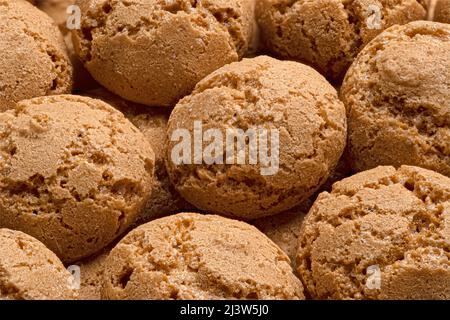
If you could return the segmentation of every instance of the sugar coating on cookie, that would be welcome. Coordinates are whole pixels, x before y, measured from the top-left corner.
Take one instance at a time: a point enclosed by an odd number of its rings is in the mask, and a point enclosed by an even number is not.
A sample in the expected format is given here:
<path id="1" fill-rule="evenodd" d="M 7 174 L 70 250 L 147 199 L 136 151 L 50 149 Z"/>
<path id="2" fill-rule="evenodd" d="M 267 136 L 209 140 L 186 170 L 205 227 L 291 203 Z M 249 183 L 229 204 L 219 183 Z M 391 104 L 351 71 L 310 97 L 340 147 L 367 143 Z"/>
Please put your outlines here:
<path id="1" fill-rule="evenodd" d="M 0 50 L 2 54 L 0 61 L 0 111 L 12 108 L 17 101 L 47 95 L 70 93 L 72 86 L 72 68 L 62 36 L 50 17 L 29 3 L 23 0 L 7 1 L 2 0 L 0 4 Z"/>
<path id="2" fill-rule="evenodd" d="M 341 96 L 346 106 L 349 119 L 349 132 L 348 147 L 353 170 L 361 171 L 381 165 L 413 165 L 428 168 L 450 177 L 450 25 L 421 21 L 390 28 L 371 42 L 360 54 L 350 69 L 341 88 Z"/>
<path id="3" fill-rule="evenodd" d="M 213 213 L 250 220 L 283 212 L 294 207 L 311 196 L 325 181 L 336 165 L 344 149 L 346 138 L 346 123 L 345 108 L 338 98 L 336 90 L 318 73 L 311 68 L 296 62 L 280 61 L 264 55 L 228 65 L 216 71 L 198 83 L 193 93 L 180 101 L 171 114 L 168 127 L 168 145 L 166 165 L 172 182 L 183 197 L 199 209 Z M 266 151 L 274 156 L 271 160 L 250 162 L 250 138 L 244 148 L 240 148 L 236 138 L 230 148 L 225 140 L 217 158 L 223 162 L 216 161 L 212 164 L 197 161 L 198 153 L 193 152 L 190 165 L 177 160 L 177 151 L 185 142 L 175 138 L 183 130 L 188 130 L 192 139 L 196 143 L 195 130 L 201 124 L 204 132 L 210 129 L 222 131 L 223 140 L 240 130 L 243 134 L 262 129 L 267 136 Z M 233 149 L 246 153 L 245 163 L 239 160 L 238 155 Z M 203 145 L 204 152 L 211 142 L 205 139 Z M 265 137 L 261 135 L 258 141 L 260 146 Z M 264 147 L 257 148 L 259 152 L 264 154 Z M 179 152 L 183 158 L 185 152 Z"/>
<path id="4" fill-rule="evenodd" d="M 62 263 L 55 254 L 45 247 L 42 243 L 30 236 L 19 231 L 15 231 L 7 229 L 0 229 L 0 300 L 59 300 L 74 299 L 76 295 L 74 290 L 71 275 L 64 267 Z"/>
<path id="5" fill-rule="evenodd" d="M 434 21 L 450 24 L 450 0 L 439 0 L 436 4 L 435 10 Z"/>
<path id="6" fill-rule="evenodd" d="M 228 1 L 216 0 L 193 1 L 189 0 L 77 0 L 82 12 L 81 30 L 74 30 L 75 48 L 80 58 L 96 80 L 111 91 L 128 100 L 152 106 L 172 106 L 182 97 L 190 92 L 198 81 L 213 71 L 226 64 L 237 60 L 245 54 L 252 38 L 254 15 L 254 0 L 232 0 Z"/>
<path id="7" fill-rule="evenodd" d="M 124 237 L 107 257 L 102 296 L 108 299 L 201 299 L 304 299 L 302 284 L 294 275 L 287 256 L 269 239 L 254 227 L 242 222 L 217 216 L 183 213 L 152 221 L 137 228 Z"/>
<path id="8" fill-rule="evenodd" d="M 154 153 L 142 133 L 127 120 L 121 113 L 102 101 L 80 96 L 60 95 L 21 101 L 15 109 L 0 114 L 0 226 L 23 231 L 37 238 L 58 255 L 66 263 L 94 254 L 108 244 L 128 227 L 136 218 L 150 195 L 154 169 Z"/>
<path id="9" fill-rule="evenodd" d="M 169 178 L 165 165 L 167 124 L 170 112 L 165 108 L 153 108 L 149 109 L 144 106 L 127 101 L 103 89 L 89 90 L 89 96 L 103 100 L 122 112 L 144 135 L 150 143 L 155 154 L 155 177 L 152 192 L 145 207 L 141 212 L 137 219 L 135 224 L 142 224 L 167 215 L 181 212 L 184 210 L 191 209 L 192 205 L 188 204 L 178 193 L 172 185 Z"/>
<path id="10" fill-rule="evenodd" d="M 397 24 L 404 24 L 414 20 L 421 20 L 425 18 L 426 10 L 417 0 L 401 0 L 397 1 L 385 0 L 358 0 L 354 1 L 340 0 L 307 1 L 303 0 L 296 1 L 288 0 L 257 0 L 256 5 L 257 18 L 261 31 L 261 39 L 267 49 L 282 58 L 295 60 L 310 64 L 330 79 L 341 80 L 348 68 L 361 49 L 378 34 L 388 27 Z"/>
<path id="11" fill-rule="evenodd" d="M 381 167 L 360 173 L 335 184 L 331 193 L 322 193 L 318 198 L 304 220 L 302 228 L 297 259 L 298 273 L 310 296 L 319 299 L 450 299 L 450 254 L 448 250 L 450 239 L 450 179 L 432 171 L 416 167 L 404 166 L 399 169 L 391 167 Z"/>

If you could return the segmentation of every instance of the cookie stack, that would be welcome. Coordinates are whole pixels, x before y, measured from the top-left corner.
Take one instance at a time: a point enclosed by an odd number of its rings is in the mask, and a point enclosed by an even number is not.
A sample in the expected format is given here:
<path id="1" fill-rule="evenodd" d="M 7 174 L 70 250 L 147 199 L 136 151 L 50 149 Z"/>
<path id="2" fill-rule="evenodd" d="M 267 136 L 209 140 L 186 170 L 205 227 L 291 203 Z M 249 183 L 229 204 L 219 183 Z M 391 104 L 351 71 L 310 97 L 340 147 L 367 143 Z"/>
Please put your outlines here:
<path id="1" fill-rule="evenodd" d="M 450 35 L 447 0 L 434 1 L 406 0 L 393 1 L 181 0 L 0 0 L 0 138 L 0 299 L 450 299 Z M 424 21 L 430 16 L 439 22 Z"/>

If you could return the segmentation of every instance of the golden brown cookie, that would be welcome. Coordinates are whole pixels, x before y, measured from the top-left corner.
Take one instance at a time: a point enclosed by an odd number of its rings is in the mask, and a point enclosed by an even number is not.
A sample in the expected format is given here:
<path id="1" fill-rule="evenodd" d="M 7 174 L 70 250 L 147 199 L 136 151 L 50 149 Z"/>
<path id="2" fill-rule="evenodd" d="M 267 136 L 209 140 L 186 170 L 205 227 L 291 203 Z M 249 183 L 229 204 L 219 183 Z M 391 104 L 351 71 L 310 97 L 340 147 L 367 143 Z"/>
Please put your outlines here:
<path id="1" fill-rule="evenodd" d="M 371 42 L 360 54 L 350 69 L 341 88 L 342 99 L 346 105 L 349 119 L 349 133 L 348 146 L 352 168 L 359 172 L 380 165 L 393 165 L 397 167 L 403 164 L 420 166 L 450 176 L 450 54 L 450 25 L 421 21 L 390 28 Z"/>
<path id="2" fill-rule="evenodd" d="M 102 296 L 109 299 L 233 299 L 304 299 L 302 284 L 294 275 L 287 256 L 271 241 L 254 227 L 245 223 L 216 216 L 184 213 L 152 221 L 139 227 L 128 234 L 111 252 L 107 259 Z"/>
<path id="3" fill-rule="evenodd" d="M 78 265 L 80 269 L 80 286 L 78 294 L 78 300 L 101 300 L 101 290 L 102 290 L 105 266 L 105 263 L 111 248 L 106 249 L 108 250 L 104 250 L 99 254 L 92 257 L 76 263 L 75 265 Z"/>
<path id="4" fill-rule="evenodd" d="M 256 4 L 257 19 L 260 26 L 262 40 L 268 50 L 282 58 L 300 61 L 314 66 L 317 70 L 331 79 L 338 80 L 342 78 L 356 56 L 371 39 L 388 27 L 397 24 L 404 24 L 411 21 L 424 19 L 426 14 L 424 7 L 415 0 L 357 0 L 353 1 L 343 0 L 322 0 L 318 1 L 294 0 L 258 0 Z"/>
<path id="5" fill-rule="evenodd" d="M 440 22 L 450 24 L 450 1 L 448 0 L 438 0 L 437 4 L 436 4 L 434 20 L 438 22 Z"/>
<path id="6" fill-rule="evenodd" d="M 99 251 L 125 230 L 135 220 L 150 194 L 153 181 L 154 159 L 153 151 L 142 133 L 127 120 L 121 113 L 102 101 L 80 96 L 60 95 L 21 101 L 15 109 L 0 114 L 0 226 L 23 231 L 37 238 L 58 255 L 65 262 L 75 261 Z"/>
<path id="7" fill-rule="evenodd" d="M 311 68 L 296 62 L 280 61 L 264 55 L 225 66 L 199 82 L 193 93 L 180 101 L 171 114 L 168 127 L 169 146 L 166 163 L 171 181 L 184 198 L 198 208 L 204 211 L 249 220 L 280 213 L 294 207 L 310 197 L 326 180 L 336 165 L 344 149 L 346 138 L 346 123 L 345 108 L 338 98 L 336 91 L 321 75 Z M 215 138 L 223 145 L 216 148 L 217 162 L 215 152 L 211 152 L 213 159 L 201 158 L 201 150 L 186 158 L 187 152 L 179 151 L 189 139 L 177 139 L 179 134 L 187 132 L 193 145 L 199 144 L 197 131 L 201 124 L 204 133 L 211 128 L 222 134 L 222 139 Z M 259 154 L 257 161 L 250 162 L 249 157 L 251 153 L 248 148 L 257 144 L 248 139 L 239 149 L 238 140 L 244 141 L 244 134 L 254 133 L 252 141 L 258 141 L 259 147 L 264 140 L 264 136 L 257 133 L 261 129 L 266 136 L 266 146 L 254 148 Z M 205 156 L 212 139 L 203 139 L 203 151 Z M 241 130 L 241 139 L 230 139 Z M 261 154 L 270 156 L 265 163 Z M 237 149 L 247 157 L 238 157 Z M 228 148 L 227 135 L 232 143 Z M 192 164 L 185 164 L 188 159 Z"/>
<path id="8" fill-rule="evenodd" d="M 335 184 L 331 193 L 321 193 L 304 220 L 302 228 L 297 259 L 298 273 L 310 296 L 317 299 L 450 299 L 450 179 L 432 171 L 415 167 L 404 166 L 397 170 L 392 167 L 381 167 L 360 173 Z"/>
<path id="9" fill-rule="evenodd" d="M 22 0 L 2 0 L 0 4 L 0 50 L 1 54 L 0 63 L 0 112 L 12 108 L 17 101 L 39 96 L 70 93 L 72 86 L 72 67 L 66 49 L 62 35 L 49 17 L 31 4 Z"/>
<path id="10" fill-rule="evenodd" d="M 244 55 L 252 38 L 254 11 L 254 0 L 205 0 L 201 1 L 181 0 L 78 0 L 77 4 L 82 8 L 82 19 L 81 30 L 74 31 L 74 45 L 80 58 L 96 80 L 111 91 L 128 100 L 152 106 L 172 106 L 183 96 L 189 94 L 197 82 L 213 71 L 228 63 L 235 61 Z"/>
<path id="11" fill-rule="evenodd" d="M 64 267 L 60 260 L 53 253 L 37 240 L 19 231 L 15 231 L 6 229 L 0 229 L 0 300 L 63 300 L 76 298 L 75 292 L 71 286 L 73 285 L 71 275 Z"/>
<path id="12" fill-rule="evenodd" d="M 193 208 L 178 193 L 172 185 L 169 178 L 165 165 L 167 124 L 170 113 L 166 108 L 150 108 L 124 100 L 117 96 L 103 89 L 92 90 L 88 93 L 91 97 L 103 100 L 122 112 L 138 129 L 140 129 L 151 145 L 155 155 L 155 177 L 151 195 L 144 210 L 140 214 L 135 224 L 140 224 L 148 222 L 154 219 L 171 214 L 177 213 Z"/>

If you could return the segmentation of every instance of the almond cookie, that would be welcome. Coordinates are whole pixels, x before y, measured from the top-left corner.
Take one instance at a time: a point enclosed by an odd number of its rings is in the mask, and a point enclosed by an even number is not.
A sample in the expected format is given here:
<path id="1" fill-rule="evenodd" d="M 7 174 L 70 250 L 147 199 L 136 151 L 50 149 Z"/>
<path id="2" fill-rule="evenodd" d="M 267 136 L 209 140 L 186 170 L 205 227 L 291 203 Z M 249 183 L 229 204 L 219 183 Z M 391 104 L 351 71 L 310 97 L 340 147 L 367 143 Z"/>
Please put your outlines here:
<path id="1" fill-rule="evenodd" d="M 66 93 L 70 93 L 72 88 L 72 67 L 66 49 L 62 35 L 50 17 L 29 3 L 23 0 L 2 0 L 0 4 L 0 50 L 1 54 L 0 63 L 0 112 L 13 107 L 15 103 L 21 100 L 40 96 Z"/>
<path id="2" fill-rule="evenodd" d="M 397 170 L 392 167 L 381 167 L 360 173 L 335 184 L 331 193 L 321 193 L 304 220 L 302 226 L 297 259 L 298 273 L 310 296 L 317 299 L 450 299 L 450 178 L 431 171 L 416 167 L 404 166 Z"/>
<path id="3" fill-rule="evenodd" d="M 252 38 L 254 15 L 254 0 L 199 0 L 79 0 L 75 2 L 81 7 L 82 13 L 81 30 L 74 30 L 74 44 L 80 58 L 96 80 L 111 91 L 128 100 L 151 106 L 172 106 L 182 97 L 190 93 L 196 83 L 208 74 L 226 64 L 237 60 L 244 55 Z"/>
<path id="4" fill-rule="evenodd" d="M 295 277 L 287 256 L 270 240 L 254 227 L 242 222 L 216 216 L 184 213 L 152 221 L 137 228 L 124 237 L 107 257 L 102 296 L 108 299 L 177 299 L 181 300 L 190 299 L 210 300 L 215 299 L 304 299 L 301 282 Z"/>
<path id="5" fill-rule="evenodd" d="M 435 21 L 450 24 L 450 0 L 438 0 L 435 11 L 434 19 Z"/>
<path id="6" fill-rule="evenodd" d="M 265 56 L 261 56 L 224 66 L 198 83 L 193 93 L 179 102 L 170 116 L 168 128 L 168 145 L 166 165 L 172 182 L 183 197 L 193 205 L 204 211 L 249 220 L 276 214 L 290 209 L 306 200 L 325 182 L 337 163 L 344 149 L 346 138 L 346 123 L 345 108 L 338 98 L 336 90 L 318 73 L 311 68 L 296 62 L 281 61 Z M 215 148 L 211 148 L 213 138 L 207 136 L 213 129 L 214 143 Z M 199 141 L 199 131 L 203 131 L 204 141 Z"/>
<path id="7" fill-rule="evenodd" d="M 423 167 L 450 176 L 450 25 L 421 21 L 390 28 L 371 42 L 360 54 L 348 72 L 341 89 L 341 96 L 347 108 L 349 123 L 349 131 L 348 148 L 352 166 L 355 171 L 361 171 L 383 165 L 392 165 L 397 167 L 403 164 Z"/>
<path id="8" fill-rule="evenodd" d="M 37 238 L 58 255 L 66 263 L 91 255 L 103 248 L 129 227 L 139 214 L 150 194 L 153 182 L 154 154 L 143 134 L 126 119 L 121 113 L 102 101 L 78 96 L 62 95 L 30 99 L 19 102 L 15 109 L 0 114 L 0 227 L 20 230 Z"/>
<path id="9" fill-rule="evenodd" d="M 144 135 L 150 143 L 155 154 L 155 177 L 151 195 L 144 209 L 136 220 L 136 224 L 140 224 L 148 222 L 154 219 L 171 214 L 177 213 L 193 208 L 177 192 L 170 182 L 168 174 L 165 165 L 167 124 L 170 112 L 165 108 L 155 108 L 149 109 L 144 106 L 127 101 L 103 89 L 89 91 L 89 96 L 103 100 L 122 112 Z"/>
<path id="10" fill-rule="evenodd" d="M 19 231 L 15 231 L 6 229 L 0 229 L 0 300 L 66 300 L 75 298 L 75 292 L 72 287 L 72 277 L 55 254 L 45 247 L 42 243 L 30 236 Z"/>
<path id="11" fill-rule="evenodd" d="M 257 17 L 261 30 L 262 40 L 268 50 L 283 58 L 300 61 L 314 66 L 317 70 L 331 79 L 338 80 L 342 78 L 354 59 L 367 43 L 383 30 L 395 24 L 404 24 L 414 20 L 420 20 L 425 18 L 426 12 L 424 5 L 415 0 L 400 0 L 396 1 L 386 0 L 324 0 L 318 1 L 296 0 L 257 0 Z"/>

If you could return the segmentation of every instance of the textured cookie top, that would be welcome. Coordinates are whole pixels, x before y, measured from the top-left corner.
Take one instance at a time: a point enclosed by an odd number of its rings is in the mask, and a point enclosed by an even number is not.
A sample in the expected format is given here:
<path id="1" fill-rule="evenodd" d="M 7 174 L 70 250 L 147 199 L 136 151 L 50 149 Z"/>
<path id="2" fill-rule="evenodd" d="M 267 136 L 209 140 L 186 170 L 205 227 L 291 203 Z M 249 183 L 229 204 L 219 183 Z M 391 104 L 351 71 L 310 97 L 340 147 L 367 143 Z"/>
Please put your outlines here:
<path id="1" fill-rule="evenodd" d="M 75 32 L 75 47 L 81 59 L 95 78 L 110 90 L 129 100 L 153 106 L 172 106 L 182 97 L 190 92 L 198 81 L 208 74 L 227 63 L 235 61 L 247 51 L 252 36 L 254 0 L 206 0 L 202 1 L 184 0 L 78 0 L 82 13 L 82 29 Z"/>
<path id="2" fill-rule="evenodd" d="M 297 59 L 312 65 L 327 77 L 339 80 L 344 76 L 347 69 L 360 50 L 372 39 L 383 30 L 395 24 L 403 24 L 415 20 L 420 20 L 425 17 L 426 11 L 419 1 L 413 0 L 357 0 L 353 1 L 343 0 L 325 0 L 321 1 L 301 0 L 256 0 L 257 10 L 257 18 L 261 28 L 262 40 L 270 50 L 284 58 Z"/>
<path id="3" fill-rule="evenodd" d="M 70 93 L 72 85 L 72 67 L 68 58 L 63 38 L 57 27 L 53 23 L 52 19 L 34 6 L 23 0 L 0 0 L 0 50 L 2 54 L 0 61 L 0 112 L 13 107 L 15 102 L 25 99 L 47 95 L 66 93 Z"/>
<path id="4" fill-rule="evenodd" d="M 111 252 L 106 262 L 105 283 L 102 294 L 105 298 L 116 299 L 304 299 L 302 285 L 294 275 L 287 256 L 272 242 L 255 228 L 245 223 L 216 216 L 206 216 L 197 214 L 185 213 L 156 220 L 141 226 L 129 233 Z"/>
<path id="5" fill-rule="evenodd" d="M 0 225 L 21 230 L 36 237 L 49 247 L 65 262 L 81 258 L 97 251 L 110 242 L 133 222 L 144 203 L 148 199 L 153 178 L 154 155 L 150 146 L 140 131 L 135 127 L 119 112 L 102 101 L 79 96 L 63 95 L 31 99 L 19 102 L 16 109 L 0 114 Z"/>
<path id="6" fill-rule="evenodd" d="M 331 193 L 322 193 L 318 198 L 304 220 L 300 238 L 297 263 L 299 276 L 312 298 L 324 299 L 450 299 L 450 179 L 435 172 L 415 167 L 404 166 L 397 170 L 392 167 L 381 167 L 360 173 L 335 184 Z"/>
<path id="7" fill-rule="evenodd" d="M 450 0 L 439 0 L 436 4 L 434 19 L 435 21 L 450 24 Z"/>
<path id="8" fill-rule="evenodd" d="M 171 180 L 183 197 L 200 209 L 217 213 L 248 219 L 252 219 L 282 212 L 295 206 L 308 198 L 325 181 L 341 155 L 345 144 L 346 134 L 346 123 L 345 108 L 338 98 L 336 91 L 321 75 L 311 68 L 295 62 L 281 61 L 265 56 L 261 56 L 228 65 L 218 70 L 199 82 L 191 95 L 181 100 L 171 114 L 168 129 L 168 138 L 172 141 L 172 134 L 178 129 L 187 129 L 192 133 L 196 122 L 202 123 L 204 132 L 208 129 L 218 129 L 226 136 L 227 129 L 232 130 L 265 129 L 270 136 L 276 130 L 279 134 L 279 170 L 273 175 L 262 175 L 261 171 L 265 164 L 260 161 L 256 164 L 251 164 L 247 157 L 245 164 L 238 164 L 236 152 L 232 158 L 224 148 L 223 155 L 230 159 L 233 164 L 186 164 L 176 165 L 171 158 L 171 152 L 178 142 L 169 142 L 167 167 Z M 268 149 L 275 145 L 268 144 Z M 205 141 L 205 147 L 210 143 Z"/>
<path id="9" fill-rule="evenodd" d="M 371 42 L 360 54 L 350 69 L 341 89 L 341 94 L 349 115 L 349 147 L 353 167 L 358 171 L 372 168 L 378 165 L 391 165 L 398 166 L 404 164 L 422 166 L 450 176 L 450 25 L 423 21 L 390 28 Z"/>
<path id="10" fill-rule="evenodd" d="M 71 287 L 71 274 L 66 270 L 61 262 L 56 255 L 35 239 L 21 232 L 4 229 L 0 229 L 0 300 L 6 299 L 19 300 L 48 300 L 71 299 L 75 297 L 73 289 Z"/>

